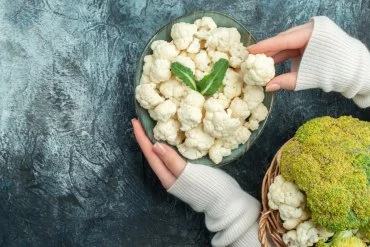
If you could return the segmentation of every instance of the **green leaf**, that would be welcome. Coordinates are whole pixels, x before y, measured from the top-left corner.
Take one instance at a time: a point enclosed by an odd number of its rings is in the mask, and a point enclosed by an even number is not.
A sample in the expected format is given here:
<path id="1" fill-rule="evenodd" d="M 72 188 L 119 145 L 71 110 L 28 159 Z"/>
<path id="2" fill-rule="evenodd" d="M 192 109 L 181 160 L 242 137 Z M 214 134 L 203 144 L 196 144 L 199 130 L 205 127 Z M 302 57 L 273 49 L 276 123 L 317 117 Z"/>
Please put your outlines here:
<path id="1" fill-rule="evenodd" d="M 200 80 L 197 85 L 200 93 L 207 96 L 212 95 L 218 91 L 218 90 L 221 86 L 227 70 L 229 68 L 229 64 L 228 60 L 222 58 L 222 59 L 218 60 L 213 66 L 211 72 Z"/>
<path id="2" fill-rule="evenodd" d="M 190 88 L 194 90 L 197 90 L 197 84 L 193 73 L 191 69 L 185 66 L 178 62 L 173 62 L 171 65 L 171 72 L 177 77 L 181 80 Z"/>

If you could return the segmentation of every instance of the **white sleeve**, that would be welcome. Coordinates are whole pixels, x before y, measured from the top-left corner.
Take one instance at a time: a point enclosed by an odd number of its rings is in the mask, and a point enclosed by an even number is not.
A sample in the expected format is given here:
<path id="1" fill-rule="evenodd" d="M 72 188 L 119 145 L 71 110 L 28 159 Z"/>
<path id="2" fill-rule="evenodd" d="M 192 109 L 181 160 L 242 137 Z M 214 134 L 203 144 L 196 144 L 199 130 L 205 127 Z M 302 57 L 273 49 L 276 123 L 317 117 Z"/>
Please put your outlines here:
<path id="1" fill-rule="evenodd" d="M 258 219 L 260 212 L 260 202 L 241 189 L 237 182 L 230 176 L 221 170 L 202 165 L 188 163 L 180 176 L 172 187 L 168 189 L 168 192 L 190 205 L 195 211 L 204 213 L 206 226 L 211 232 L 217 232 L 212 240 L 212 246 L 219 247 L 224 246 L 243 247 L 241 246 L 257 247 L 262 246 L 258 240 Z"/>
<path id="2" fill-rule="evenodd" d="M 358 40 L 351 37 L 327 17 L 323 16 L 313 17 L 314 25 L 313 33 L 306 48 L 299 66 L 296 90 L 302 90 L 312 88 L 320 88 L 326 92 L 333 91 L 341 93 L 348 98 L 352 98 L 357 105 L 364 108 L 370 106 L 370 54 L 365 45 Z"/>

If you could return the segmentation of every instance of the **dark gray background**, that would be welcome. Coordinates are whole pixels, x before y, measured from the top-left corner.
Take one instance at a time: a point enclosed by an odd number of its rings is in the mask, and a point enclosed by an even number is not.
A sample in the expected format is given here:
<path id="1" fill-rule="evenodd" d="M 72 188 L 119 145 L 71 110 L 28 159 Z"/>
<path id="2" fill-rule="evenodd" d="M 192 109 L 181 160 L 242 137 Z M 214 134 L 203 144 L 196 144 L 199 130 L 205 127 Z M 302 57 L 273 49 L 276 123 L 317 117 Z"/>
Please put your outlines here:
<path id="1" fill-rule="evenodd" d="M 191 209 L 165 192 L 143 158 L 133 138 L 130 119 L 135 117 L 133 81 L 136 63 L 145 44 L 154 32 L 173 18 L 197 10 L 212 10 L 226 13 L 244 24 L 258 40 L 271 36 L 290 27 L 307 22 L 312 15 L 328 15 L 349 33 L 370 45 L 370 1 L 326 1 L 214 0 L 210 1 L 140 0 L 117 1 L 73 0 L 0 0 L 0 246 L 208 246 L 212 235 L 204 228 L 203 215 L 194 213 Z M 350 115 L 369 120 L 369 110 L 360 110 L 350 101 L 337 94 L 325 94 L 318 90 L 301 92 L 278 92 L 273 111 L 266 128 L 258 141 L 243 158 L 222 168 L 239 181 L 242 187 L 253 195 L 259 197 L 262 177 L 273 155 L 282 143 L 291 137 L 299 125 L 316 116 L 329 115 L 335 116 Z M 284 64 L 280 69 L 288 70 Z"/>

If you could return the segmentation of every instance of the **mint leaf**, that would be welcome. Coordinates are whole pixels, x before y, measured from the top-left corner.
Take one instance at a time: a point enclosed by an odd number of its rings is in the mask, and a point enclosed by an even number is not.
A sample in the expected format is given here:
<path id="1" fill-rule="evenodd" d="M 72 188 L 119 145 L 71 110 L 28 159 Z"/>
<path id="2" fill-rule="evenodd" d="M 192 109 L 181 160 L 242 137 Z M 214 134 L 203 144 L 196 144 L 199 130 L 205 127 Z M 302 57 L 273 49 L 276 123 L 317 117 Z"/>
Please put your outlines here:
<path id="1" fill-rule="evenodd" d="M 229 68 L 229 64 L 228 60 L 222 58 L 217 61 L 213 66 L 211 72 L 200 80 L 197 84 L 200 93 L 207 96 L 212 95 L 218 91 L 218 90 L 221 86 L 227 70 Z"/>
<path id="2" fill-rule="evenodd" d="M 177 77 L 181 80 L 190 88 L 194 90 L 197 90 L 197 84 L 193 73 L 191 69 L 185 66 L 178 62 L 173 62 L 171 65 L 171 72 Z"/>

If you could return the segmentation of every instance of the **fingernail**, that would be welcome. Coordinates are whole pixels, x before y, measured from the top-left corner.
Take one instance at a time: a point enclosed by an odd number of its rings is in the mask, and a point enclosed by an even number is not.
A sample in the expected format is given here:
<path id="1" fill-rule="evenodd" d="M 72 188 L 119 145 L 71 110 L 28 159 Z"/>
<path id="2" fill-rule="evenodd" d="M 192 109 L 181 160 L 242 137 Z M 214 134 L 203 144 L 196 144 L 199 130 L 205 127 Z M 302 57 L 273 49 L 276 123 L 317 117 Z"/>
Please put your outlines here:
<path id="1" fill-rule="evenodd" d="M 133 118 L 132 120 L 131 118 L 131 123 L 134 124 L 135 118 Z"/>
<path id="2" fill-rule="evenodd" d="M 165 148 L 161 143 L 157 142 L 156 142 L 153 147 L 154 152 L 158 155 L 164 155 L 166 153 L 166 149 Z"/>
<path id="3" fill-rule="evenodd" d="M 266 91 L 269 92 L 280 90 L 281 88 L 279 84 L 271 84 L 266 86 Z"/>
<path id="4" fill-rule="evenodd" d="M 253 45 L 250 45 L 246 48 L 249 49 L 255 46 L 255 44 L 251 44 Z"/>

